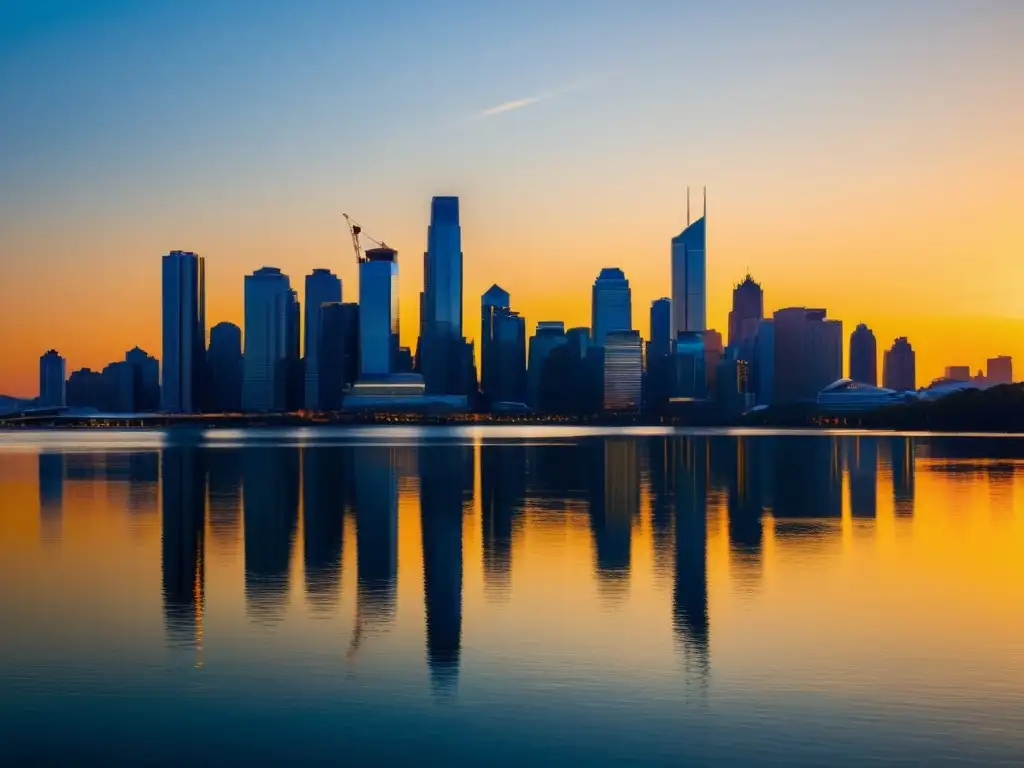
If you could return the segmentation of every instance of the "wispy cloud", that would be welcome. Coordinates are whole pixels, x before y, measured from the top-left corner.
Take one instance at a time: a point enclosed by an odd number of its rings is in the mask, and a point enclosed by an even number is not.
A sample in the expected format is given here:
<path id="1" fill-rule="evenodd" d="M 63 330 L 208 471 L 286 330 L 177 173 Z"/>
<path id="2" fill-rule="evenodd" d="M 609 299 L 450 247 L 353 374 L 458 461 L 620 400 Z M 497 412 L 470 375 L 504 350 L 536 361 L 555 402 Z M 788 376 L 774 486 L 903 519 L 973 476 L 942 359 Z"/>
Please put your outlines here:
<path id="1" fill-rule="evenodd" d="M 534 96 L 510 100 L 482 110 L 473 115 L 472 120 L 480 120 L 533 105 L 537 103 L 559 97 L 588 85 L 592 81 L 587 81 L 573 84 Z"/>

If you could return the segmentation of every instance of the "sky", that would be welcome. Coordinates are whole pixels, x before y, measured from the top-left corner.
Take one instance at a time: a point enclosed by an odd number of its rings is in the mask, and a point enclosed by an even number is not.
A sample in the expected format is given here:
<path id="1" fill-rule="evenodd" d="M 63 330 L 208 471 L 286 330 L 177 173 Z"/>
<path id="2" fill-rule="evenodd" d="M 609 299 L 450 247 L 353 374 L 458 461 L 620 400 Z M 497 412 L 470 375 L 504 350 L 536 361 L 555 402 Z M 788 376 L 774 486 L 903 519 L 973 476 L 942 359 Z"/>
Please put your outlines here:
<path id="1" fill-rule="evenodd" d="M 466 333 L 479 336 L 478 296 L 498 282 L 532 328 L 542 319 L 589 326 L 591 286 L 602 266 L 621 266 L 631 283 L 634 325 L 646 336 L 650 301 L 669 293 L 670 241 L 686 224 L 686 189 L 708 188 L 708 323 L 724 332 L 732 287 L 748 271 L 764 285 L 766 312 L 788 306 L 825 306 L 849 334 L 860 321 L 874 329 L 881 350 L 905 334 L 917 351 L 919 385 L 954 363 L 983 367 L 986 357 L 1011 353 L 1024 371 L 1024 222 L 1024 5 L 1008 0 L 866 0 L 857 3 L 636 0 L 481 2 L 203 0 L 0 0 L 0 393 L 34 397 L 38 389 L 38 357 L 55 347 L 73 368 L 101 368 L 137 345 L 160 357 L 160 256 L 172 249 L 195 250 L 207 259 L 207 322 L 242 322 L 243 276 L 264 265 L 280 266 L 298 290 L 313 267 L 329 267 L 342 277 L 346 301 L 358 298 L 356 265 L 342 211 L 399 251 L 402 343 L 414 347 L 431 196 L 453 194 L 461 197 Z"/>

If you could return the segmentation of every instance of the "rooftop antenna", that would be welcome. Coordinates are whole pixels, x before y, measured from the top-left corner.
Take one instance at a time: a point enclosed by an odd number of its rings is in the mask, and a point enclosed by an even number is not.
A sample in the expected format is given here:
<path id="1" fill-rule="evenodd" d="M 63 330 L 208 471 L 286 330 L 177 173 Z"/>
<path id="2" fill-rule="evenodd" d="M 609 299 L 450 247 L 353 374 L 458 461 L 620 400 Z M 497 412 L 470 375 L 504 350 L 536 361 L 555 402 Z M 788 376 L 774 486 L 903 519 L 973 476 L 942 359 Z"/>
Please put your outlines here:
<path id="1" fill-rule="evenodd" d="M 688 185 L 686 191 L 687 215 L 687 226 L 689 226 L 691 222 L 690 207 L 690 190 Z"/>

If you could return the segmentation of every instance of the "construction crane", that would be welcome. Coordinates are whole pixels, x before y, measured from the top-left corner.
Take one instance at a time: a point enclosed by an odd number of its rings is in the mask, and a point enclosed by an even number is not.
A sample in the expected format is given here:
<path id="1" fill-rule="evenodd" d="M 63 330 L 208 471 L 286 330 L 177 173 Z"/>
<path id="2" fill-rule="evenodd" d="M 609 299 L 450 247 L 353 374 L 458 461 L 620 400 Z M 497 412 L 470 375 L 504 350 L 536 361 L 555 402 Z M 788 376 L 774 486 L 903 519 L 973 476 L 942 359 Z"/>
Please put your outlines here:
<path id="1" fill-rule="evenodd" d="M 343 213 L 350 232 L 357 261 L 361 263 L 366 260 L 360 241 L 360 235 L 369 240 L 377 246 L 383 248 L 389 248 L 384 242 L 375 238 L 363 231 L 363 227 L 351 219 L 347 213 Z"/>

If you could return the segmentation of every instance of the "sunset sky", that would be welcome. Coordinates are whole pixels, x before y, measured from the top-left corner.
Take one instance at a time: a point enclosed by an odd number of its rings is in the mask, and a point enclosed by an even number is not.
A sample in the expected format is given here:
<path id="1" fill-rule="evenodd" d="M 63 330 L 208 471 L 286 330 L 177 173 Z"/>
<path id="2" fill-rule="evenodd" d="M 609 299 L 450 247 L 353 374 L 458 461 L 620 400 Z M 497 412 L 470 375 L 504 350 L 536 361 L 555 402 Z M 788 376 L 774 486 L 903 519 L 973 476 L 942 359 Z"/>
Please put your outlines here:
<path id="1" fill-rule="evenodd" d="M 207 322 L 242 321 L 243 275 L 267 264 L 284 269 L 298 290 L 313 267 L 331 267 L 343 278 L 346 301 L 357 299 L 356 265 L 341 212 L 347 212 L 400 252 L 403 343 L 414 347 L 431 195 L 461 196 L 467 334 L 479 335 L 478 296 L 497 281 L 533 328 L 539 319 L 589 326 L 591 284 L 603 266 L 620 266 L 632 284 L 634 325 L 647 335 L 649 302 L 669 292 L 669 240 L 685 226 L 685 188 L 708 186 L 708 324 L 724 330 L 733 285 L 749 270 L 766 288 L 766 312 L 791 305 L 823 306 L 851 332 L 859 321 L 873 327 L 881 349 L 906 334 L 918 353 L 918 384 L 925 384 L 954 362 L 981 368 L 989 355 L 1010 354 L 1024 366 L 1024 3 L 988 1 L 740 2 L 524 0 L 514 3 L 403 0 L 366 2 L 5 0 L 0 15 L 0 393 L 35 396 L 39 355 L 53 346 L 68 358 L 68 368 L 101 367 L 137 344 L 160 357 L 160 256 L 172 249 L 195 250 L 207 258 Z"/>

